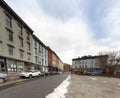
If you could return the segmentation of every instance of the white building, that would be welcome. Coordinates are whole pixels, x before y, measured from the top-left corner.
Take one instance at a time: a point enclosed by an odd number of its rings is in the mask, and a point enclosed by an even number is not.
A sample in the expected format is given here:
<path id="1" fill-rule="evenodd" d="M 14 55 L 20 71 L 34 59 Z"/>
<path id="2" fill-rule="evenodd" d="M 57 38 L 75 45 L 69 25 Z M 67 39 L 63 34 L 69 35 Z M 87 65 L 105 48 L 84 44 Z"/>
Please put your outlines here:
<path id="1" fill-rule="evenodd" d="M 48 69 L 48 52 L 46 47 L 42 42 L 37 36 L 33 35 L 33 58 L 35 66 L 35 70 L 36 69 L 46 72 Z"/>
<path id="2" fill-rule="evenodd" d="M 104 59 L 104 62 L 101 61 L 101 57 L 104 58 L 107 56 L 84 56 L 80 58 L 79 57 L 77 58 L 72 59 L 72 67 L 73 69 L 76 68 L 80 70 L 96 70 L 100 69 L 101 65 L 101 63 L 103 63 L 105 64 L 105 60 L 107 59 Z M 106 63 L 107 65 L 107 60 Z"/>

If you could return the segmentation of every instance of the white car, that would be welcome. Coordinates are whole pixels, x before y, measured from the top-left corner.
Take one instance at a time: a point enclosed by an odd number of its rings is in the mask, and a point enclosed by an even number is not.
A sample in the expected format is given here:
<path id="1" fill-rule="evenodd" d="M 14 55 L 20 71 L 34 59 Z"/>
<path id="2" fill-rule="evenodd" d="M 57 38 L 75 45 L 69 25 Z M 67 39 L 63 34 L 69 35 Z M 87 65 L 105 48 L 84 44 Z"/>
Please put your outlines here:
<path id="1" fill-rule="evenodd" d="M 32 70 L 30 71 L 22 72 L 18 75 L 22 78 L 26 77 L 24 78 L 30 78 L 38 76 L 41 76 L 43 74 L 38 70 Z"/>
<path id="2" fill-rule="evenodd" d="M 8 80 L 9 79 L 8 75 L 4 73 L 0 73 L 0 83 L 2 83 Z"/>

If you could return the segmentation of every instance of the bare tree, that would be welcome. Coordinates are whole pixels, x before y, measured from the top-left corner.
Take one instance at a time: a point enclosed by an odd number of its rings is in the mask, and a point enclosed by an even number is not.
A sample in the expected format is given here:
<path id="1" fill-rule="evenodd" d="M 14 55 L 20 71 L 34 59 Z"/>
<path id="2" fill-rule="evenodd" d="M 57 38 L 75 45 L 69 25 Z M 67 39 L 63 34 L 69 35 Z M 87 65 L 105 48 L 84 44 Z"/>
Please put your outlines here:
<path id="1" fill-rule="evenodd" d="M 108 57 L 107 62 L 104 58 L 100 58 L 100 63 L 103 69 L 105 70 L 105 72 L 108 76 L 112 76 L 114 71 L 116 67 L 114 66 L 116 66 L 116 62 L 119 61 L 117 58 L 119 52 L 117 51 L 107 52 L 103 52 L 103 51 L 99 53 L 100 56 L 107 55 L 108 55 Z M 106 66 L 104 65 L 103 67 L 102 65 L 105 64 L 105 60 L 106 62 Z M 119 57 L 120 57 L 120 56 L 119 55 Z"/>
<path id="2" fill-rule="evenodd" d="M 100 55 L 99 57 L 98 55 L 99 64 L 98 65 L 101 70 L 105 69 L 107 67 L 108 55 Z"/>

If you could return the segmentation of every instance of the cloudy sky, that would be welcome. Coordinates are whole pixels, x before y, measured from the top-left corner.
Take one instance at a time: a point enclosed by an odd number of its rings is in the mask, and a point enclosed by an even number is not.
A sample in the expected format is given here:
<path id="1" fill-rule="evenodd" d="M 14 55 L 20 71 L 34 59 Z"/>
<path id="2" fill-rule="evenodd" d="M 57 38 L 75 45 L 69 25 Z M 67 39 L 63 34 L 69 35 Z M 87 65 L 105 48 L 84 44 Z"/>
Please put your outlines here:
<path id="1" fill-rule="evenodd" d="M 120 46 L 120 0 L 5 0 L 14 11 L 31 27 L 34 32 L 34 34 L 38 36 L 46 45 L 51 47 L 57 54 L 61 59 L 63 62 L 70 63 L 71 65 L 72 58 L 75 58 L 79 56 L 88 55 L 97 55 L 99 52 L 104 51 L 108 51 L 119 50 Z"/>

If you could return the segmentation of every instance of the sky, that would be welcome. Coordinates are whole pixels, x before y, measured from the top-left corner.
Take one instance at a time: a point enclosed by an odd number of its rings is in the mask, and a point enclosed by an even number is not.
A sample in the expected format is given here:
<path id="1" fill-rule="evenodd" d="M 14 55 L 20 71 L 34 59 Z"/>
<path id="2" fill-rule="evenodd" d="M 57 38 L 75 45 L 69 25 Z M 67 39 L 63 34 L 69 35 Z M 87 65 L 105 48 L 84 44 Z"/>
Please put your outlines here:
<path id="1" fill-rule="evenodd" d="M 86 55 L 97 55 L 102 51 L 119 51 L 120 47 L 120 0 L 5 0 L 8 5 L 25 21 L 34 32 L 34 33 L 46 46 L 50 46 L 52 50 L 56 52 L 56 53 L 64 63 L 68 63 L 70 64 L 72 63 L 72 59 Z"/>

